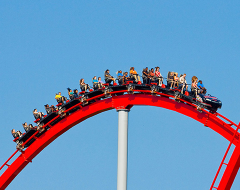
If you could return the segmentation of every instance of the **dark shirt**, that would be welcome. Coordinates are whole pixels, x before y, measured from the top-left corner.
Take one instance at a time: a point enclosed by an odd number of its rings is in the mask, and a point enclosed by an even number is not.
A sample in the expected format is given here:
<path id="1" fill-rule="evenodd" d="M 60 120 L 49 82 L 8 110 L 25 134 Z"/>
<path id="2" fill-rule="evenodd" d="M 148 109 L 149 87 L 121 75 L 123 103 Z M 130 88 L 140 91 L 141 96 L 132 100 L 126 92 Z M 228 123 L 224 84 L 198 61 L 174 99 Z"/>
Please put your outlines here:
<path id="1" fill-rule="evenodd" d="M 18 134 L 20 133 L 21 135 L 21 132 L 17 132 L 19 131 L 12 133 L 13 137 L 16 138 L 22 136 Z"/>
<path id="2" fill-rule="evenodd" d="M 35 113 L 33 114 L 35 119 L 41 118 L 40 117 L 38 113 Z"/>
<path id="3" fill-rule="evenodd" d="M 150 73 L 146 70 L 143 70 L 142 74 L 143 76 L 141 77 L 146 78 L 147 78 L 149 74 Z"/>
<path id="4" fill-rule="evenodd" d="M 50 108 L 45 108 L 45 109 L 47 113 L 48 114 L 52 113 L 52 109 L 49 107 Z"/>
<path id="5" fill-rule="evenodd" d="M 111 73 L 105 72 L 105 76 L 104 74 L 105 78 L 105 80 L 106 80 L 112 77 L 110 74 Z"/>
<path id="6" fill-rule="evenodd" d="M 25 131 L 26 131 L 26 132 L 30 130 L 31 128 L 28 124 L 27 126 L 23 126 Z"/>
<path id="7" fill-rule="evenodd" d="M 76 93 L 72 94 L 74 95 L 74 98 L 78 98 L 78 94 Z"/>
<path id="8" fill-rule="evenodd" d="M 169 78 L 170 80 L 174 80 L 174 76 L 171 76 L 170 74 Z"/>

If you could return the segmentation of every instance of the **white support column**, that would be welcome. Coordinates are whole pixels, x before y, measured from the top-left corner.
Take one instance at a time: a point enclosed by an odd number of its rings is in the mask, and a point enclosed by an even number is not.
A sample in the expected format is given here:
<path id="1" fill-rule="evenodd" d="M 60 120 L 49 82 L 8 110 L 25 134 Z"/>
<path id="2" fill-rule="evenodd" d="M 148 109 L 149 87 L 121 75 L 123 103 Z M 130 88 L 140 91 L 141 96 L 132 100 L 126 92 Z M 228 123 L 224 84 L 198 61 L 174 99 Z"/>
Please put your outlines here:
<path id="1" fill-rule="evenodd" d="M 128 148 L 128 114 L 129 110 L 125 109 L 120 109 L 122 110 L 118 110 L 118 160 L 117 179 L 117 190 L 127 190 L 127 166 Z"/>

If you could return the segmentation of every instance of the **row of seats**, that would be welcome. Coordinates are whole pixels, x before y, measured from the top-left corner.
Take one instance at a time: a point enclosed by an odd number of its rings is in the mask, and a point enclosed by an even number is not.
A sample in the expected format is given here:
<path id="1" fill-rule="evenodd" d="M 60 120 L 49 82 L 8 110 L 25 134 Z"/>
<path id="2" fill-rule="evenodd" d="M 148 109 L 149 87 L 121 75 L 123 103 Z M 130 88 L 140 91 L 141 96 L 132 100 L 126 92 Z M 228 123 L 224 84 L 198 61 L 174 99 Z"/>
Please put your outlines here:
<path id="1" fill-rule="evenodd" d="M 116 85 L 123 85 L 131 83 L 146 85 L 149 84 L 155 84 L 164 88 L 174 89 L 176 88 L 181 89 L 182 93 L 188 90 L 188 85 L 186 79 L 186 74 L 181 75 L 178 78 L 178 73 L 174 72 L 168 72 L 167 78 L 167 82 L 166 87 L 163 83 L 163 79 L 165 79 L 160 72 L 160 68 L 156 66 L 155 71 L 152 67 L 149 71 L 148 67 L 144 68 L 142 72 L 142 76 L 143 82 L 140 81 L 140 76 L 137 72 L 134 67 L 131 67 L 129 72 L 123 72 L 120 70 L 116 72 L 117 76 L 116 78 L 111 75 L 108 68 L 104 73 L 104 77 L 105 83 L 101 81 L 101 77 L 94 76 L 92 80 L 93 86 L 91 89 L 90 85 L 85 83 L 83 78 L 79 80 L 81 92 L 76 89 L 73 90 L 67 87 L 69 99 L 64 96 L 62 96 L 60 92 L 55 95 L 55 100 L 56 98 L 58 104 L 56 106 L 52 105 L 50 106 L 46 103 L 45 108 L 47 115 L 43 115 L 45 114 L 34 109 L 33 111 L 33 115 L 35 119 L 34 123 L 39 124 L 40 120 L 50 114 L 59 110 L 59 107 L 70 100 L 78 98 L 87 91 L 92 92 L 90 91 L 101 89 L 107 86 Z M 200 93 L 206 94 L 206 89 L 200 80 L 195 76 L 192 77 L 191 91 L 193 95 L 198 95 L 196 94 Z M 37 130 L 39 126 L 34 126 L 31 124 L 27 125 L 26 121 L 23 125 L 24 130 L 27 132 L 30 130 Z M 16 139 L 22 136 L 24 134 L 20 131 L 15 131 L 15 129 L 12 129 L 12 136 Z M 17 139 L 14 141 L 18 143 Z M 118 84 L 115 82 L 118 81 Z"/>

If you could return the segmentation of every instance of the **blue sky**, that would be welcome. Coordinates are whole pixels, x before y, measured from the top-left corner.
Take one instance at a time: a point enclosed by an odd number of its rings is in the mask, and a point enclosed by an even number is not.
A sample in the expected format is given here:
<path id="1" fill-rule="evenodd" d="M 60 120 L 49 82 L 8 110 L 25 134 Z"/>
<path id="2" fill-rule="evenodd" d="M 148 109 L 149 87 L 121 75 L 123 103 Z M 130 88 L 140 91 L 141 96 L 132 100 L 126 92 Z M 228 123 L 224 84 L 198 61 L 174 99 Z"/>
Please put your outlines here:
<path id="1" fill-rule="evenodd" d="M 86 82 L 90 83 L 93 76 L 103 76 L 104 70 L 109 69 L 113 76 L 118 69 L 126 71 L 133 65 L 140 74 L 144 67 L 150 67 L 160 66 L 161 73 L 166 77 L 168 70 L 187 74 L 187 81 L 191 82 L 191 77 L 195 75 L 202 79 L 210 94 L 217 96 L 223 103 L 220 113 L 235 122 L 239 123 L 239 84 L 238 80 L 240 59 L 239 52 L 240 46 L 239 1 L 153 1 L 46 1 L 0 1 L 0 20 L 1 26 L 0 35 L 1 103 L 1 131 L 0 164 L 4 162 L 16 149 L 10 132 L 12 128 L 22 130 L 22 122 L 33 123 L 32 109 L 36 108 L 44 112 L 44 104 L 56 104 L 54 97 L 55 93 L 61 91 L 63 95 L 67 95 L 66 87 L 79 88 L 79 79 L 84 77 Z M 198 190 L 209 189 L 222 158 L 228 145 L 227 141 L 210 129 L 183 115 L 161 108 L 139 106 L 131 109 L 129 116 L 128 190 L 162 189 L 194 189 Z M 15 179 L 7 189 L 12 190 L 21 184 L 26 189 L 66 189 L 109 190 L 116 189 L 117 169 L 117 112 L 112 110 L 93 117 L 77 125 L 62 135 L 41 152 Z M 240 175 L 239 173 L 231 189 L 236 190 L 240 188 Z"/>

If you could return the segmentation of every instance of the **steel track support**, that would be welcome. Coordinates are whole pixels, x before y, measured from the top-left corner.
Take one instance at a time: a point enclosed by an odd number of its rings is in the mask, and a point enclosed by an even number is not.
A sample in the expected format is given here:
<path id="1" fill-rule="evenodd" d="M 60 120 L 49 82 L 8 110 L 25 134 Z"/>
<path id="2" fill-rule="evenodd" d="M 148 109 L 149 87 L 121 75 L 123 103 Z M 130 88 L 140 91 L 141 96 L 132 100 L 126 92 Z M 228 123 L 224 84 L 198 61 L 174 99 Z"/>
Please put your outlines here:
<path id="1" fill-rule="evenodd" d="M 129 110 L 127 109 L 119 109 L 118 112 L 118 159 L 117 178 L 117 190 L 127 190 L 127 167 L 128 149 L 128 114 Z"/>
<path id="2" fill-rule="evenodd" d="M 238 172 L 240 165 L 240 143 L 238 143 L 238 144 L 235 148 L 233 153 L 226 168 L 221 180 L 217 189 L 220 190 L 230 190 L 234 180 Z"/>

